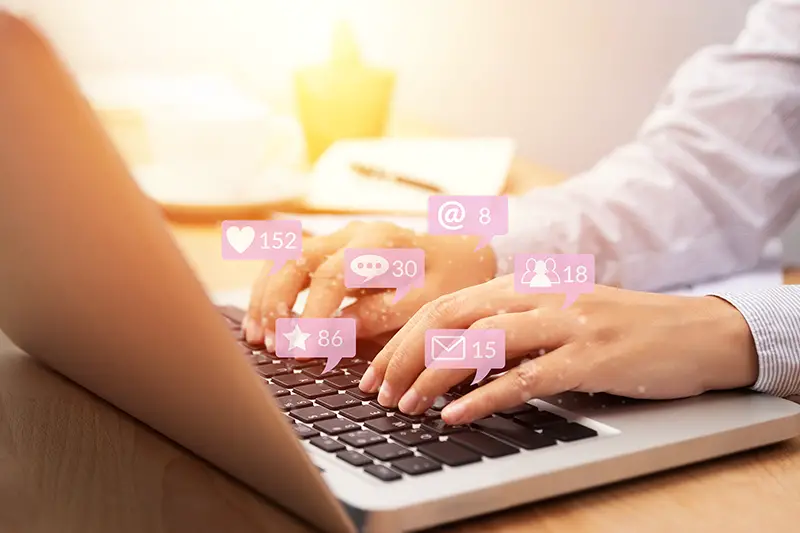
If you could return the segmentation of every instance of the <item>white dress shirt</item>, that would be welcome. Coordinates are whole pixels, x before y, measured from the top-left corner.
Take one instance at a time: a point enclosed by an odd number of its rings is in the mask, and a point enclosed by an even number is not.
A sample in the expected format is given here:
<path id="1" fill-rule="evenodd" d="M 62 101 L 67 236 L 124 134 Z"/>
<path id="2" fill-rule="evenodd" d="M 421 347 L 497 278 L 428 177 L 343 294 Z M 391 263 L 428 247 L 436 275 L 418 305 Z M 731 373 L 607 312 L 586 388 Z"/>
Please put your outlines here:
<path id="1" fill-rule="evenodd" d="M 750 10 L 745 28 L 732 45 L 710 47 L 696 54 L 679 69 L 655 110 L 648 116 L 634 141 L 615 150 L 590 170 L 554 187 L 538 189 L 510 203 L 510 234 L 494 239 L 493 245 L 498 257 L 498 275 L 512 272 L 514 253 L 592 253 L 596 258 L 597 282 L 639 290 L 659 290 L 755 267 L 768 240 L 778 235 L 792 219 L 800 203 L 800 0 L 762 0 Z M 761 364 L 759 380 L 755 388 L 778 394 L 800 394 L 800 286 L 737 298 L 723 295 L 745 315 L 754 335 Z M 769 332 L 771 326 L 785 331 Z"/>

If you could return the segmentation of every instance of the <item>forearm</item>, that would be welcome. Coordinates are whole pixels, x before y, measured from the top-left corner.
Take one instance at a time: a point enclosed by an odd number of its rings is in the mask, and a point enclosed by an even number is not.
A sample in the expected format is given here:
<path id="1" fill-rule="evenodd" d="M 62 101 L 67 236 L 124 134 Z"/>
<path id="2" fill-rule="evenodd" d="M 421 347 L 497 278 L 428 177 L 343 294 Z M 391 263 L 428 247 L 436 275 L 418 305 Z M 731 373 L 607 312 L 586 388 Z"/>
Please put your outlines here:
<path id="1" fill-rule="evenodd" d="M 758 378 L 752 389 L 780 396 L 791 396 L 800 394 L 800 286 L 789 285 L 753 293 L 731 294 L 722 293 L 713 295 L 724 299 L 737 308 L 747 322 L 755 345 L 759 365 Z"/>
<path id="2" fill-rule="evenodd" d="M 764 1 L 751 12 L 747 27 L 734 45 L 709 49 L 697 54 L 679 70 L 658 107 L 646 121 L 635 141 L 615 151 L 589 171 L 555 187 L 535 191 L 512 206 L 510 226 L 513 233 L 495 240 L 499 274 L 511 272 L 513 253 L 593 253 L 597 259 L 598 282 L 643 290 L 655 290 L 692 281 L 723 275 L 753 266 L 760 259 L 765 243 L 790 221 L 800 196 L 800 90 L 800 31 L 800 1 Z"/>

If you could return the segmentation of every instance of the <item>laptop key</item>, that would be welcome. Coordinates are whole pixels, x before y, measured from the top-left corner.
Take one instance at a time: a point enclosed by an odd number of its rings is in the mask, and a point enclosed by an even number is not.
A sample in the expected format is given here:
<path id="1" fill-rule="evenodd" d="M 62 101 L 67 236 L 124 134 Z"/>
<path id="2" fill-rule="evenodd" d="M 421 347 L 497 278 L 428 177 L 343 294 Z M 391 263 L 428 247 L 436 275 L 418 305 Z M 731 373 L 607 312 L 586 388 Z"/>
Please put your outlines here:
<path id="1" fill-rule="evenodd" d="M 288 368 L 292 370 L 302 369 L 320 364 L 318 359 L 305 360 L 289 359 L 283 359 Z"/>
<path id="2" fill-rule="evenodd" d="M 334 419 L 328 419 L 313 423 L 314 428 L 330 435 L 338 435 L 344 433 L 355 431 L 360 429 L 359 425 L 351 421 L 338 417 Z"/>
<path id="3" fill-rule="evenodd" d="M 398 412 L 396 408 L 387 407 L 380 404 L 377 400 L 374 400 L 368 403 L 370 405 L 386 412 Z"/>
<path id="4" fill-rule="evenodd" d="M 441 441 L 418 445 L 417 451 L 449 466 L 460 466 L 481 461 L 481 455 L 471 450 L 449 441 Z"/>
<path id="5" fill-rule="evenodd" d="M 338 363 L 337 368 L 346 369 L 359 364 L 365 363 L 366 361 L 356 358 L 345 358 Z"/>
<path id="6" fill-rule="evenodd" d="M 445 394 L 446 395 L 438 396 L 435 400 L 431 407 L 432 410 L 440 412 L 450 403 L 455 399 L 453 396 Z"/>
<path id="7" fill-rule="evenodd" d="M 433 418 L 438 418 L 441 414 L 437 412 L 430 409 L 424 413 L 419 415 L 410 415 L 400 412 L 395 413 L 395 417 L 405 421 L 412 424 L 420 424 L 424 422 Z"/>
<path id="8" fill-rule="evenodd" d="M 349 445 L 356 448 L 362 448 L 370 445 L 382 443 L 386 441 L 385 438 L 371 431 L 365 430 L 361 430 L 350 433 L 347 433 L 340 436 L 339 439 Z"/>
<path id="9" fill-rule="evenodd" d="M 303 373 L 315 379 L 322 379 L 335 376 L 342 375 L 343 373 L 340 369 L 335 369 L 329 372 L 325 373 L 324 372 L 325 365 L 317 365 L 303 369 L 302 373 Z"/>
<path id="10" fill-rule="evenodd" d="M 320 437 L 311 438 L 309 442 L 316 447 L 321 449 L 327 452 L 336 452 L 345 449 L 345 446 L 330 437 L 326 436 L 318 436 Z"/>
<path id="11" fill-rule="evenodd" d="M 304 439 L 315 437 L 319 435 L 318 431 L 302 424 L 296 424 L 292 426 L 295 432 L 299 438 Z"/>
<path id="12" fill-rule="evenodd" d="M 290 389 L 299 386 L 316 382 L 311 378 L 302 374 L 297 374 L 293 373 L 284 375 L 276 376 L 273 380 L 273 382 Z"/>
<path id="13" fill-rule="evenodd" d="M 497 415 L 509 418 L 513 417 L 516 415 L 522 414 L 537 410 L 537 408 L 529 404 L 525 403 L 514 407 L 500 411 L 496 413 Z"/>
<path id="14" fill-rule="evenodd" d="M 543 435 L 550 437 L 563 442 L 569 442 L 597 436 L 598 434 L 596 430 L 584 426 L 577 423 L 563 422 L 545 426 L 542 431 Z"/>
<path id="15" fill-rule="evenodd" d="M 358 452 L 349 450 L 339 452 L 336 456 L 340 459 L 345 461 L 354 466 L 359 467 L 364 466 L 369 464 L 373 464 L 373 461 L 364 455 Z"/>
<path id="16" fill-rule="evenodd" d="M 371 419 L 385 416 L 386 412 L 369 405 L 362 405 L 344 409 L 340 411 L 341 414 L 357 422 L 363 422 Z"/>
<path id="17" fill-rule="evenodd" d="M 457 425 L 455 426 L 446 424 L 440 417 L 439 419 L 427 420 L 422 424 L 423 429 L 428 429 L 440 435 L 448 435 L 469 430 L 469 427 L 465 425 Z"/>
<path id="18" fill-rule="evenodd" d="M 306 423 L 311 423 L 327 419 L 336 417 L 335 413 L 319 406 L 314 406 L 293 410 L 289 413 L 292 417 Z"/>
<path id="19" fill-rule="evenodd" d="M 385 466 L 376 464 L 372 464 L 364 468 L 364 471 L 382 480 L 387 482 L 399 480 L 402 476 L 396 472 Z"/>
<path id="20" fill-rule="evenodd" d="M 438 434 L 422 428 L 415 428 L 394 433 L 391 435 L 394 440 L 406 446 L 417 446 L 424 443 L 439 441 Z"/>
<path id="21" fill-rule="evenodd" d="M 360 400 L 366 401 L 373 400 L 377 398 L 377 393 L 367 393 L 362 391 L 357 387 L 353 387 L 355 388 L 350 388 L 346 390 L 347 393 L 356 398 Z"/>
<path id="22" fill-rule="evenodd" d="M 355 386 L 357 387 L 361 378 L 355 375 L 341 375 L 325 379 L 324 383 L 338 390 L 344 390 Z"/>
<path id="23" fill-rule="evenodd" d="M 278 397 L 289 395 L 289 391 L 286 389 L 277 385 L 269 383 L 266 383 L 267 389 L 273 396 Z"/>
<path id="24" fill-rule="evenodd" d="M 245 341 L 239 341 L 238 344 L 241 350 L 245 352 L 245 353 L 249 353 L 257 351 L 265 350 L 265 346 L 262 344 L 251 344 Z"/>
<path id="25" fill-rule="evenodd" d="M 435 471 L 442 470 L 442 466 L 437 462 L 430 458 L 417 456 L 400 459 L 392 462 L 394 468 L 410 475 L 419 475 Z"/>
<path id="26" fill-rule="evenodd" d="M 378 433 L 385 434 L 411 428 L 412 426 L 408 423 L 395 417 L 382 417 L 377 419 L 369 420 L 364 424 L 366 428 L 377 432 Z"/>
<path id="27" fill-rule="evenodd" d="M 391 443 L 383 443 L 376 445 L 370 446 L 364 449 L 364 452 L 380 461 L 389 462 L 405 457 L 412 456 L 413 452 L 397 444 Z"/>
<path id="28" fill-rule="evenodd" d="M 348 374 L 359 376 L 363 376 L 369 366 L 369 363 L 358 363 L 347 368 Z"/>
<path id="29" fill-rule="evenodd" d="M 485 434 L 475 431 L 454 434 L 447 439 L 472 450 L 486 457 L 492 458 L 496 458 L 519 453 L 519 449 L 495 439 Z"/>
<path id="30" fill-rule="evenodd" d="M 312 383 L 294 388 L 294 392 L 304 397 L 311 399 L 315 399 L 324 396 L 336 393 L 334 389 L 323 384 Z"/>
<path id="31" fill-rule="evenodd" d="M 541 411 L 537 409 L 526 413 L 515 415 L 513 420 L 527 427 L 535 429 L 541 429 L 546 426 L 555 423 L 566 422 L 566 419 L 553 413 L 545 411 Z"/>
<path id="32" fill-rule="evenodd" d="M 257 352 L 248 356 L 251 363 L 255 365 L 270 364 L 272 363 L 272 359 L 266 353 L 262 352 Z"/>
<path id="33" fill-rule="evenodd" d="M 518 447 L 530 450 L 555 445 L 556 443 L 555 439 L 541 435 L 533 430 L 507 419 L 499 417 L 490 417 L 473 422 L 473 426 L 483 432 L 491 436 L 505 441 Z"/>
<path id="34" fill-rule="evenodd" d="M 329 409 L 336 410 L 348 407 L 362 405 L 361 401 L 347 394 L 332 394 L 329 396 L 325 396 L 317 399 L 317 403 Z"/>
<path id="35" fill-rule="evenodd" d="M 276 399 L 280 408 L 284 411 L 286 411 L 312 406 L 312 402 L 309 400 L 293 394 L 277 398 Z"/>
<path id="36" fill-rule="evenodd" d="M 255 369 L 257 373 L 264 377 L 268 378 L 272 378 L 280 375 L 289 374 L 290 370 L 281 362 L 277 362 L 277 363 L 258 365 Z"/>

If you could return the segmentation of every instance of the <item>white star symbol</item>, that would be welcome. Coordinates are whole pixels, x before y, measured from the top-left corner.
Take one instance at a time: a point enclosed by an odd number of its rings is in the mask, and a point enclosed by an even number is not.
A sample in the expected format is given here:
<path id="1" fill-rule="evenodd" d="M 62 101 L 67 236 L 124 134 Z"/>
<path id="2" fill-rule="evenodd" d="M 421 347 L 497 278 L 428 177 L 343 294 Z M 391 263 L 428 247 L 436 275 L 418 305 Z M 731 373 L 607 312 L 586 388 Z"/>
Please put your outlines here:
<path id="1" fill-rule="evenodd" d="M 289 345 L 288 350 L 291 350 L 295 348 L 298 348 L 302 350 L 306 350 L 306 341 L 311 335 L 307 333 L 302 332 L 298 325 L 296 324 L 292 332 L 283 334 L 289 341 Z"/>

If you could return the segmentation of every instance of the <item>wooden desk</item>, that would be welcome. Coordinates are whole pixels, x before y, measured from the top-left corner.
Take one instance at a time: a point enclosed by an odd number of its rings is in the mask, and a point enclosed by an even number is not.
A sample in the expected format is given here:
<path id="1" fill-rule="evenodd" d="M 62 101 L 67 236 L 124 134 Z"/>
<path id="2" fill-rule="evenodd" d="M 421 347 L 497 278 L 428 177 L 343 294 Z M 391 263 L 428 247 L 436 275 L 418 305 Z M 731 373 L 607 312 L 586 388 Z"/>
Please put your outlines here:
<path id="1" fill-rule="evenodd" d="M 0 532 L 63 533 L 216 533 L 223 531 L 242 533 L 303 533 L 308 529 L 235 481 L 79 387 L 44 368 L 14 349 L 0 336 Z M 712 532 L 795 531 L 800 493 L 800 439 L 761 450 L 558 499 L 443 528 L 450 533 L 594 532 L 637 533 Z M 175 226 L 175 237 L 208 287 L 222 289 L 249 284 L 258 268 L 248 263 L 221 263 L 217 233 L 211 228 Z M 552 183 L 553 174 L 541 174 L 535 167 L 519 164 L 512 186 L 522 189 L 533 183 Z"/>

